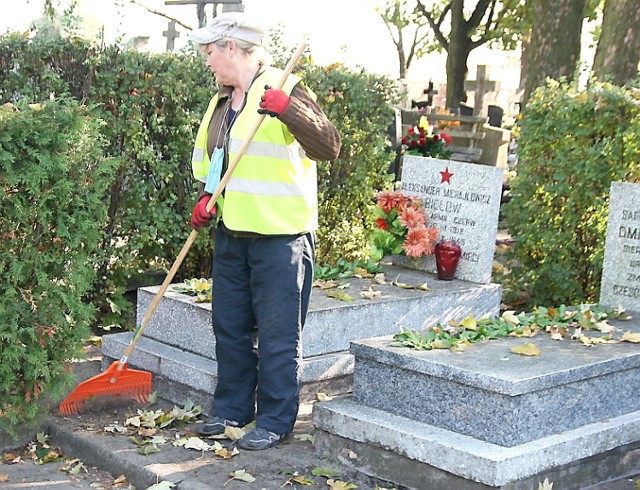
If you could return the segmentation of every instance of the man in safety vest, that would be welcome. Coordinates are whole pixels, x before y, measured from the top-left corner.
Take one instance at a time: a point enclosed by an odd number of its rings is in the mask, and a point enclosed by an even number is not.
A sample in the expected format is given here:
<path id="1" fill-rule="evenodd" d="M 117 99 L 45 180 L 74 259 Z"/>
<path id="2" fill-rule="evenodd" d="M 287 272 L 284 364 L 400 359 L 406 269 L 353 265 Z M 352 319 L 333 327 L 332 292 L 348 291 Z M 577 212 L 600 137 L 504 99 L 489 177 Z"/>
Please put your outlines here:
<path id="1" fill-rule="evenodd" d="M 237 442 L 240 449 L 255 450 L 269 448 L 281 442 L 293 429 L 299 405 L 299 373 L 301 358 L 301 333 L 307 313 L 313 278 L 314 246 L 318 217 L 316 160 L 328 161 L 337 158 L 341 145 L 341 136 L 316 102 L 314 95 L 295 74 L 289 76 L 281 89 L 271 89 L 279 84 L 283 72 L 269 65 L 263 45 L 265 32 L 245 13 L 227 12 L 216 17 L 207 26 L 191 32 L 190 37 L 208 57 L 206 63 L 220 88 L 205 113 L 196 137 L 192 160 L 194 177 L 204 184 L 190 222 L 196 230 L 215 221 L 215 245 L 212 271 L 213 279 L 212 309 L 218 376 L 213 403 L 215 414 L 198 429 L 202 435 L 224 434 L 226 426 L 241 427 L 255 420 L 255 427 Z M 267 115 L 241 157 L 212 213 L 206 211 L 207 204 L 248 133 L 255 127 L 256 111 Z"/>

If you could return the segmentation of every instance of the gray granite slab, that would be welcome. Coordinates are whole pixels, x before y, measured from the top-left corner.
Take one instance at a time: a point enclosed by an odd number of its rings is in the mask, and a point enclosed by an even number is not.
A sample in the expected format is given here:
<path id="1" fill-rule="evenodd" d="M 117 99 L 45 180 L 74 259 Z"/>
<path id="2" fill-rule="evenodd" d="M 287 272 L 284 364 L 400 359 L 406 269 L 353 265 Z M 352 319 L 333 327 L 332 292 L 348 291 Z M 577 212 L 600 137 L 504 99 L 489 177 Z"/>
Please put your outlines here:
<path id="1" fill-rule="evenodd" d="M 367 473 L 383 478 L 392 477 L 392 472 L 382 464 L 378 468 L 368 465 L 365 459 L 360 460 L 360 451 L 351 449 L 350 442 L 364 443 L 414 461 L 406 466 L 407 471 L 419 471 L 422 463 L 470 481 L 480 482 L 490 487 L 521 489 L 535 488 L 530 481 L 527 487 L 510 484 L 555 468 L 612 450 L 618 447 L 640 441 L 640 412 L 634 412 L 591 424 L 512 447 L 505 447 L 437 427 L 360 404 L 350 397 L 314 404 L 313 421 L 318 439 L 323 440 L 323 433 L 336 436 L 320 448 L 325 455 L 339 458 L 351 450 L 349 461 L 351 465 L 358 469 L 362 466 Z M 417 481 L 399 474 L 395 483 L 400 484 Z M 454 485 L 449 487 L 440 485 L 433 488 L 463 488 Z M 584 488 L 562 485 L 557 488 Z M 447 475 L 440 473 L 437 477 L 442 478 Z"/>
<path id="2" fill-rule="evenodd" d="M 613 307 L 622 307 L 635 310 L 640 310 L 640 184 L 624 182 L 611 182 L 610 199 L 600 298 L 600 303 Z"/>
<path id="3" fill-rule="evenodd" d="M 407 194 L 420 196 L 423 200 L 429 216 L 429 224 L 437 226 L 442 238 L 453 239 L 461 245 L 462 257 L 454 277 L 477 283 L 490 283 L 498 223 L 504 171 L 500 168 L 461 162 L 405 155 L 403 159 L 402 176 L 402 190 Z M 401 256 L 393 259 L 397 264 L 432 272 L 436 272 L 435 259 L 433 255 L 423 258 L 413 258 Z"/>
<path id="4" fill-rule="evenodd" d="M 640 399 L 628 395 L 640 389 L 640 348 L 637 344 L 623 343 L 587 347 L 578 342 L 569 340 L 557 341 L 543 333 L 533 338 L 508 338 L 472 344 L 464 353 L 455 353 L 449 350 L 419 351 L 388 346 L 393 337 L 384 337 L 353 342 L 351 351 L 356 357 L 354 377 L 354 399 L 365 405 L 505 446 L 512 446 L 640 409 Z M 533 341 L 542 353 L 536 357 L 518 356 L 510 352 L 510 348 Z M 610 322 L 624 330 L 640 331 L 638 321 L 626 322 Z"/>
<path id="5" fill-rule="evenodd" d="M 369 279 L 350 278 L 342 281 L 342 291 L 351 297 L 354 301 L 346 302 L 327 296 L 327 291 L 315 288 L 312 292 L 309 312 L 302 339 L 304 358 L 348 350 L 350 341 L 398 332 L 401 326 L 412 328 L 420 328 L 436 321 L 444 321 L 473 313 L 477 317 L 491 316 L 498 314 L 502 290 L 501 286 L 494 284 L 481 285 L 459 280 L 449 281 L 439 281 L 432 273 L 385 265 L 387 284 L 378 284 Z M 211 303 L 195 303 L 192 297 L 171 291 L 171 286 L 160 303 L 145 330 L 144 336 L 215 360 L 215 341 L 211 324 Z M 158 286 L 139 288 L 137 316 L 140 323 L 158 290 Z M 428 284 L 429 291 L 406 289 L 389 284 L 393 281 L 410 285 Z M 380 292 L 381 296 L 374 299 L 366 299 L 360 294 L 370 288 Z"/>

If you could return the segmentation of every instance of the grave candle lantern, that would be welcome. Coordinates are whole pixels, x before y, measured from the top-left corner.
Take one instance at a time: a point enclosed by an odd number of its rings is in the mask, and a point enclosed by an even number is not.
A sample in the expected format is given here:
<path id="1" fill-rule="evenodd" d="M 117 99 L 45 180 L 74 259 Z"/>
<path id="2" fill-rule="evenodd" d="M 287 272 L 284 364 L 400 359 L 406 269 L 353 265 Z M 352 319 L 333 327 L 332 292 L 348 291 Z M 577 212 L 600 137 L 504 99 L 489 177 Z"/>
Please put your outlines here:
<path id="1" fill-rule="evenodd" d="M 442 240 L 435 244 L 435 254 L 438 279 L 445 280 L 452 280 L 461 256 L 461 247 L 453 240 Z"/>

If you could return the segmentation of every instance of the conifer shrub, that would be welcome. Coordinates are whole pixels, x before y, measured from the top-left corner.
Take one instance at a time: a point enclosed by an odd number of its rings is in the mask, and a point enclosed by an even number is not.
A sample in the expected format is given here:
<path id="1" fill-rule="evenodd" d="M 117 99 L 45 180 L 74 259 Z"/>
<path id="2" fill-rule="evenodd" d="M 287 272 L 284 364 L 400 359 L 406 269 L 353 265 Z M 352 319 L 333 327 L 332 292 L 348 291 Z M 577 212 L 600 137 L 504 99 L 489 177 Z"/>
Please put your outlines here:
<path id="1" fill-rule="evenodd" d="M 0 431 L 11 433 L 19 423 L 35 421 L 44 410 L 47 400 L 57 400 L 73 380 L 66 361 L 78 356 L 95 315 L 95 308 L 84 300 L 95 281 L 97 263 L 103 255 L 99 248 L 102 241 L 106 210 L 103 204 L 113 177 L 114 161 L 103 157 L 101 122 L 91 117 L 88 110 L 70 101 L 51 101 L 43 105 L 7 104 L 0 107 L 0 281 Z"/>
<path id="2" fill-rule="evenodd" d="M 512 181 L 510 201 L 504 205 L 503 211 L 508 230 L 516 238 L 511 257 L 513 266 L 505 282 L 505 299 L 508 304 L 529 307 L 546 304 L 576 304 L 598 301 L 605 244 L 610 185 L 612 181 L 638 182 L 640 175 L 640 108 L 637 89 L 623 88 L 609 84 L 593 82 L 585 89 L 579 89 L 577 85 L 553 81 L 536 90 L 527 104 L 522 118 L 517 175 Z"/>

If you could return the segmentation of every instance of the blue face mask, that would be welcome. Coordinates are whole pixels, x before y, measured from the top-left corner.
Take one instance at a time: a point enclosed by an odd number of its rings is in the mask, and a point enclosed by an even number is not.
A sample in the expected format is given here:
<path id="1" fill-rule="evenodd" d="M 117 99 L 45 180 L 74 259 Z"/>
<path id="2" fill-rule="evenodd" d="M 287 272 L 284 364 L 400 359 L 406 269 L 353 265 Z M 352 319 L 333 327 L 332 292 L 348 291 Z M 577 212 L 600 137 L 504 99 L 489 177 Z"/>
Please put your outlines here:
<path id="1" fill-rule="evenodd" d="M 215 191 L 220 183 L 222 171 L 224 156 L 224 149 L 216 147 L 213 152 L 211 157 L 209 171 L 205 187 L 205 192 L 213 195 Z"/>

